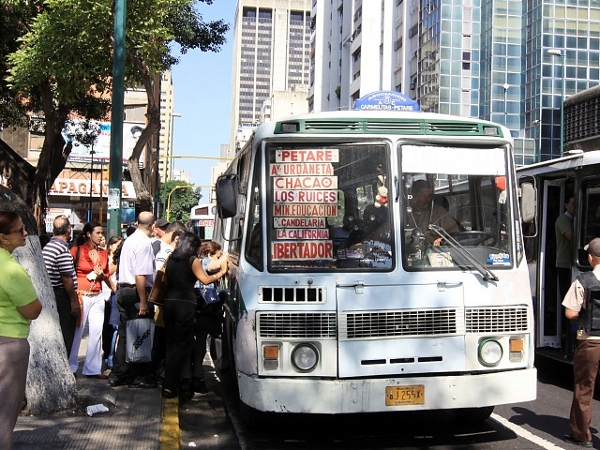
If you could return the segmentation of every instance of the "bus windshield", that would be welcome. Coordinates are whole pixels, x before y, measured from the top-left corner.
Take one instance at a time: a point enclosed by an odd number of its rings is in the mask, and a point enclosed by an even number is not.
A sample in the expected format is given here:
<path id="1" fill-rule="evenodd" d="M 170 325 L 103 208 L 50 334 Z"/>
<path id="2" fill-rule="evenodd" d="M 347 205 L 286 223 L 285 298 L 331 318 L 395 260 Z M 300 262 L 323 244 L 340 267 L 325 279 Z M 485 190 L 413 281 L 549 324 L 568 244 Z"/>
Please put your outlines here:
<path id="1" fill-rule="evenodd" d="M 280 146 L 271 144 L 266 147 L 269 190 L 268 194 L 267 231 L 270 235 L 270 269 L 311 269 L 388 270 L 394 266 L 392 220 L 389 210 L 393 205 L 387 194 L 391 191 L 389 175 L 390 144 L 386 142 L 375 142 L 325 146 Z"/>
<path id="2" fill-rule="evenodd" d="M 470 269 L 482 267 L 495 268 L 511 267 L 511 240 L 509 231 L 511 211 L 506 193 L 506 150 L 502 148 L 488 149 L 403 145 L 401 149 L 402 196 L 403 244 L 403 266 L 408 270 L 443 270 Z"/>

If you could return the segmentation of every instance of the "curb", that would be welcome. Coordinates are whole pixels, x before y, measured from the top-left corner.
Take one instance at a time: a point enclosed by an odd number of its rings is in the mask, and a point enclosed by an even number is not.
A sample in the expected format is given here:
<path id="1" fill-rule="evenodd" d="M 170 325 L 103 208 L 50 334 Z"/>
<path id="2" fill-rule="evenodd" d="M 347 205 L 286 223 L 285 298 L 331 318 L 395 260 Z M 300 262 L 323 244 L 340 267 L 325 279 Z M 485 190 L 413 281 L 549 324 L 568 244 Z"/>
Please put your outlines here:
<path id="1" fill-rule="evenodd" d="M 162 417 L 159 435 L 160 450 L 167 450 L 180 449 L 181 434 L 179 426 L 179 412 L 178 397 L 163 400 L 162 407 Z"/>

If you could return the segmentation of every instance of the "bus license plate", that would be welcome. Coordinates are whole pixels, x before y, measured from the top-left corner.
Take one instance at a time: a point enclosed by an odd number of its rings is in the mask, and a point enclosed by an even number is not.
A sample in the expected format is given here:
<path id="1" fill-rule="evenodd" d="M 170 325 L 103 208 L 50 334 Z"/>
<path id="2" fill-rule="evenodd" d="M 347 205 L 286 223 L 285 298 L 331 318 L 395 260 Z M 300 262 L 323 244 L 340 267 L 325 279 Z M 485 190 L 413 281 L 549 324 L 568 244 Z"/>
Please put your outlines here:
<path id="1" fill-rule="evenodd" d="M 386 406 L 424 405 L 424 385 L 413 385 L 411 386 L 386 386 L 385 394 L 386 398 L 385 402 Z"/>

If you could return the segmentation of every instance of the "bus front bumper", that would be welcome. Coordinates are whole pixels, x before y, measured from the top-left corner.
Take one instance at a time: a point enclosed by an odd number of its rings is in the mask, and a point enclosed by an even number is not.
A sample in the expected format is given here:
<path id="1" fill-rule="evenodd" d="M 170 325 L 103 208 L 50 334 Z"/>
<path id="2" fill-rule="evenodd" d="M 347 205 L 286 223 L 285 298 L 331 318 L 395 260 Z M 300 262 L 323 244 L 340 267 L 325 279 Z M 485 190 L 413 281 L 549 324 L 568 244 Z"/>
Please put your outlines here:
<path id="1" fill-rule="evenodd" d="M 238 379 L 241 402 L 259 411 L 287 413 L 333 414 L 354 413 L 433 410 L 465 408 L 477 408 L 536 400 L 537 372 L 535 368 L 503 372 L 476 374 L 467 374 L 459 376 L 440 376 L 401 378 L 355 379 L 336 380 L 330 379 L 274 378 L 261 378 L 238 373 Z"/>

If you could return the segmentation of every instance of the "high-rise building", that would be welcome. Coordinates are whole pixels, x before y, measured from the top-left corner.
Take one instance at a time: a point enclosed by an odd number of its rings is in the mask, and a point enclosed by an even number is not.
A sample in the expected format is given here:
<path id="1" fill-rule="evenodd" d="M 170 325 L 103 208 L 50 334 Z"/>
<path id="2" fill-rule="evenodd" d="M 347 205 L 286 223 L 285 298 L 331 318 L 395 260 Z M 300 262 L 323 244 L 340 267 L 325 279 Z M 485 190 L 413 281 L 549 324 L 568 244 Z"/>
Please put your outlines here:
<path id="1" fill-rule="evenodd" d="M 158 150 L 159 154 L 159 174 L 161 182 L 165 182 L 173 177 L 173 130 L 174 118 L 178 116 L 174 111 L 174 89 L 171 71 L 167 71 L 161 74 L 160 83 L 160 121 L 161 127 L 159 133 L 159 146 Z"/>
<path id="2" fill-rule="evenodd" d="M 231 141 L 234 149 L 241 146 L 245 135 L 265 119 L 265 115 L 270 115 L 270 99 L 278 92 L 302 92 L 296 87 L 309 85 L 310 35 L 310 10 L 313 0 L 239 0 L 235 16 L 233 46 L 233 65 L 231 133 Z"/>
<path id="3" fill-rule="evenodd" d="M 590 0 L 571 2 L 556 0 L 544 2 L 513 0 L 316 0 L 311 6 L 311 67 L 308 105 L 312 111 L 351 108 L 357 98 L 377 90 L 394 90 L 403 92 L 419 102 L 422 110 L 488 119 L 509 127 L 514 138 L 517 163 L 523 164 L 558 156 L 562 153 L 561 124 L 564 118 L 563 99 L 599 83 L 600 3 Z"/>

